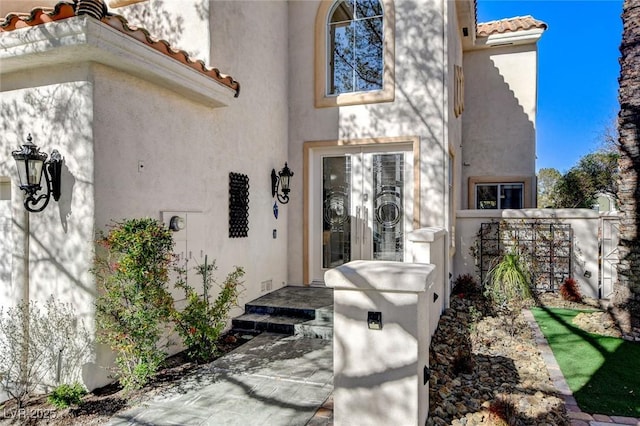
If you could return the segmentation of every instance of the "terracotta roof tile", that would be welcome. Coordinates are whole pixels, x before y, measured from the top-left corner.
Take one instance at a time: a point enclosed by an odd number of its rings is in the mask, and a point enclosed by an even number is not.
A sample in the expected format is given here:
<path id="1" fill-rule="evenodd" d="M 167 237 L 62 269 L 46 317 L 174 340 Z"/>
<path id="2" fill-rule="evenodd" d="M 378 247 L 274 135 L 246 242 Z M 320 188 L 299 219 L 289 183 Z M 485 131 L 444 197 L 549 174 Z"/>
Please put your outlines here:
<path id="1" fill-rule="evenodd" d="M 114 28 L 159 51 L 164 54 L 169 56 L 223 84 L 233 89 L 238 97 L 240 90 L 240 84 L 230 76 L 223 74 L 216 68 L 210 68 L 201 60 L 192 59 L 186 51 L 173 49 L 167 41 L 153 39 L 148 31 L 142 28 L 130 27 L 126 19 L 120 15 L 108 15 L 101 20 L 103 22 Z"/>
<path id="2" fill-rule="evenodd" d="M 33 8 L 30 13 L 9 13 L 4 19 L 0 20 L 0 32 L 12 31 L 16 29 L 39 25 L 75 16 L 75 11 L 72 3 L 60 2 L 53 8 Z"/>
<path id="3" fill-rule="evenodd" d="M 103 23 L 176 60 L 213 79 L 235 91 L 235 96 L 239 96 L 240 84 L 230 76 L 222 74 L 217 68 L 208 68 L 202 60 L 192 59 L 188 53 L 183 50 L 173 49 L 167 41 L 153 39 L 147 30 L 130 26 L 124 16 L 109 14 L 101 19 Z M 12 13 L 6 16 L 4 20 L 0 20 L 0 32 L 5 32 L 61 20 L 76 16 L 73 4 L 66 2 L 60 2 L 53 8 L 35 8 L 29 13 Z"/>
<path id="4" fill-rule="evenodd" d="M 541 21 L 534 19 L 531 15 L 510 18 L 483 23 L 479 23 L 477 27 L 477 36 L 482 37 L 486 37 L 493 34 L 501 34 L 511 32 L 523 31 L 538 28 L 543 30 L 547 29 L 547 24 Z"/>

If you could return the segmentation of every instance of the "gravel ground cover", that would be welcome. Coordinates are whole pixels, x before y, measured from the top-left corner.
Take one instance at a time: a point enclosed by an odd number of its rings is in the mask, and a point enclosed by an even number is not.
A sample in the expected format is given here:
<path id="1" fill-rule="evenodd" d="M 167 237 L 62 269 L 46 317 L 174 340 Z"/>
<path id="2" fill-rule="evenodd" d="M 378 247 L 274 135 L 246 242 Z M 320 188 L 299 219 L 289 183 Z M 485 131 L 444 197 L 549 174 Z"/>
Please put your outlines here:
<path id="1" fill-rule="evenodd" d="M 483 297 L 477 295 L 453 295 L 450 308 L 443 315 L 431 344 L 430 363 L 432 369 L 429 425 L 570 425 L 563 401 L 557 394 L 548 373 L 546 366 L 534 341 L 530 327 L 521 313 L 510 315 L 492 313 Z"/>

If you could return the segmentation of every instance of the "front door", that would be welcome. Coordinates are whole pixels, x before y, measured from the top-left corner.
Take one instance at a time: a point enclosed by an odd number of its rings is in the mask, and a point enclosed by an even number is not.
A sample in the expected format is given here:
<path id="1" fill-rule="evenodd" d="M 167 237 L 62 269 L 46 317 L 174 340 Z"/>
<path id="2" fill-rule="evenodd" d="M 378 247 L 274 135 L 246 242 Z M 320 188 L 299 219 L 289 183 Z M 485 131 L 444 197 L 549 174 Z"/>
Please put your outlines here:
<path id="1" fill-rule="evenodd" d="M 383 152 L 377 147 L 358 147 L 324 152 L 314 156 L 315 183 L 312 221 L 311 256 L 312 281 L 321 283 L 325 271 L 353 260 L 365 259 L 403 261 L 407 253 L 406 235 L 412 229 L 413 207 L 413 161 L 411 147 L 390 147 Z"/>

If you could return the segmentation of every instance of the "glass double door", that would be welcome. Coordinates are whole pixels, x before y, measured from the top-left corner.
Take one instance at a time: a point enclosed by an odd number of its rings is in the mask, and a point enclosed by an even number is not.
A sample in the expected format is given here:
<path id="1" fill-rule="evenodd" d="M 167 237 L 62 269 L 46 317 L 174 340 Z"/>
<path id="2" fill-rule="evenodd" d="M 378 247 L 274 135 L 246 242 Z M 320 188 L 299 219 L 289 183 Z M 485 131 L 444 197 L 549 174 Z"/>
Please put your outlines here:
<path id="1" fill-rule="evenodd" d="M 411 230 L 413 213 L 412 208 L 413 169 L 412 152 L 399 149 L 380 152 L 368 152 L 363 148 L 353 152 L 347 152 L 336 155 L 328 154 L 320 156 L 318 167 L 321 177 L 321 192 L 317 198 L 316 208 L 322 210 L 315 221 L 316 232 L 321 232 L 321 238 L 317 238 L 316 247 L 321 247 L 320 253 L 316 253 L 319 265 L 314 268 L 314 280 L 321 280 L 324 271 L 354 260 L 365 259 L 403 261 L 406 254 L 406 233 Z"/>

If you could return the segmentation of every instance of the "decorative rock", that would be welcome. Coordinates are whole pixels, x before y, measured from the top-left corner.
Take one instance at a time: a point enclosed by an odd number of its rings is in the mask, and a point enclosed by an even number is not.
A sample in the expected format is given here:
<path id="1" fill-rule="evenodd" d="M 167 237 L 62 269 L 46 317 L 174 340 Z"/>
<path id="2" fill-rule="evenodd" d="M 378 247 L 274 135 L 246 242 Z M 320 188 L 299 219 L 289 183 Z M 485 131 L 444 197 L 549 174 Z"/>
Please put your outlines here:
<path id="1" fill-rule="evenodd" d="M 476 311 L 487 312 L 481 297 L 452 298 L 450 307 L 441 318 L 436 332 L 432 339 L 430 358 L 433 378 L 430 382 L 430 411 L 428 425 L 464 425 L 473 426 L 489 424 L 488 411 L 498 398 L 512 402 L 516 411 L 518 425 L 543 425 L 566 426 L 571 425 L 563 404 L 555 395 L 556 391 L 550 379 L 544 362 L 535 344 L 529 327 L 521 315 L 512 323 L 510 318 L 500 317 L 484 317 L 473 323 L 469 310 L 472 305 Z M 472 371 L 460 371 L 456 359 L 467 350 L 473 366 Z"/>

